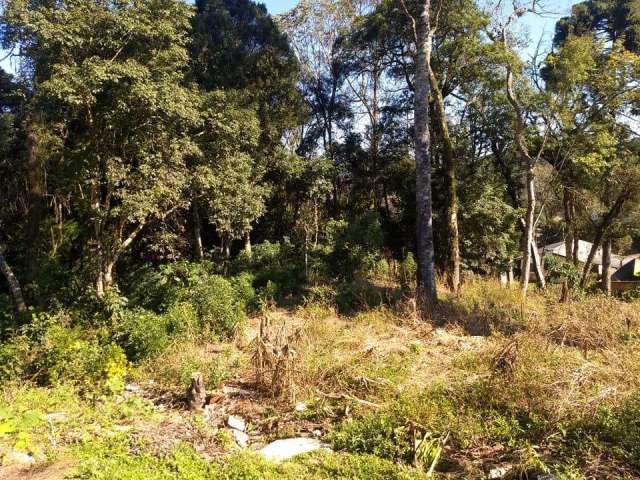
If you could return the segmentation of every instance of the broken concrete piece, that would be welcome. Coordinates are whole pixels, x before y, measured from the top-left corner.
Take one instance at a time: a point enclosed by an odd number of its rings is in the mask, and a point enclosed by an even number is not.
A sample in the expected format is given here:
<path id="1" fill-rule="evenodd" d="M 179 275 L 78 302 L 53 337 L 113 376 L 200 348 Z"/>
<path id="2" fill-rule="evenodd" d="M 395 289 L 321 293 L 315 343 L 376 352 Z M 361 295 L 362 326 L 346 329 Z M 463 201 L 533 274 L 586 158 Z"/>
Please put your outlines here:
<path id="1" fill-rule="evenodd" d="M 60 423 L 66 421 L 67 417 L 67 414 L 62 412 L 57 412 L 55 413 L 51 413 L 44 416 L 45 420 L 46 420 L 51 423 Z"/>
<path id="2" fill-rule="evenodd" d="M 271 443 L 258 452 L 268 460 L 279 463 L 298 455 L 321 449 L 331 450 L 328 447 L 317 439 L 311 438 L 301 437 L 299 438 L 294 438 L 277 440 Z"/>
<path id="3" fill-rule="evenodd" d="M 239 431 L 244 432 L 246 429 L 246 424 L 243 418 L 231 415 L 227 418 L 227 425 L 233 429 Z"/>
<path id="4" fill-rule="evenodd" d="M 13 464 L 26 465 L 32 465 L 36 463 L 35 458 L 25 453 L 16 451 L 10 451 L 5 455 L 2 463 L 9 465 Z"/>
<path id="5" fill-rule="evenodd" d="M 231 429 L 232 434 L 235 440 L 239 447 L 244 448 L 248 447 L 249 441 L 249 436 L 245 433 L 242 431 L 234 429 Z"/>
<path id="6" fill-rule="evenodd" d="M 493 480 L 504 478 L 508 473 L 511 468 L 510 467 L 502 466 L 503 467 L 498 467 L 491 469 L 488 475 L 488 479 Z"/>

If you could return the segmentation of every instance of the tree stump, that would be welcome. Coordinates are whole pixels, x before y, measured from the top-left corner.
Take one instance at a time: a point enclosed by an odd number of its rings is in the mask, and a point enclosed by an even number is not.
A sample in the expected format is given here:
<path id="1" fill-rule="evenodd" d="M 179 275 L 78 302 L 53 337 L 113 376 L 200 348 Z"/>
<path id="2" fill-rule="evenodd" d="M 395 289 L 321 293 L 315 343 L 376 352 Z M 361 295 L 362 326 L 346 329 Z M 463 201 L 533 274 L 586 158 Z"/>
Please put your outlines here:
<path id="1" fill-rule="evenodd" d="M 187 397 L 188 405 L 190 410 L 200 410 L 204 407 L 206 399 L 206 394 L 203 376 L 201 373 L 193 373 L 191 377 L 191 381 L 190 386 L 187 392 Z"/>

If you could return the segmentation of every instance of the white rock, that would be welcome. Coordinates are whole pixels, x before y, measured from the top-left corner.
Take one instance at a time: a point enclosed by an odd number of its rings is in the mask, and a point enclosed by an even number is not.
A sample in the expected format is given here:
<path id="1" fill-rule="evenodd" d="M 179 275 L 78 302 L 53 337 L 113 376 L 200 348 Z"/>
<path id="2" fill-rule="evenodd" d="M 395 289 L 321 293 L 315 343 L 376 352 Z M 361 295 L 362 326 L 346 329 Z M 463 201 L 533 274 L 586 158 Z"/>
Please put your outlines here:
<path id="1" fill-rule="evenodd" d="M 511 468 L 503 467 L 498 467 L 491 470 L 490 471 L 488 477 L 489 480 L 495 480 L 500 479 L 506 476 L 510 469 Z"/>
<path id="2" fill-rule="evenodd" d="M 246 430 L 246 424 L 244 420 L 240 417 L 230 415 L 227 420 L 227 425 L 233 429 L 236 430 L 243 432 Z"/>
<path id="3" fill-rule="evenodd" d="M 302 437 L 298 438 L 294 438 L 277 440 L 271 443 L 259 451 L 266 459 L 275 462 L 281 462 L 289 459 L 295 456 L 320 449 L 324 449 L 329 450 L 329 448 L 317 439 L 311 438 Z"/>
<path id="4" fill-rule="evenodd" d="M 45 420 L 52 423 L 57 423 L 64 422 L 67 418 L 67 414 L 62 412 L 58 412 L 54 413 L 51 413 L 44 416 Z"/>
<path id="5" fill-rule="evenodd" d="M 248 446 L 249 442 L 249 436 L 245 433 L 241 431 L 234 429 L 231 430 L 231 431 L 235 441 L 241 448 L 245 448 Z"/>
<path id="6" fill-rule="evenodd" d="M 37 462 L 36 461 L 35 458 L 25 453 L 16 451 L 10 451 L 5 455 L 3 463 L 8 464 L 12 464 L 31 465 Z"/>
<path id="7" fill-rule="evenodd" d="M 300 402 L 296 404 L 295 409 L 296 412 L 304 412 L 307 408 L 306 404 L 304 402 Z"/>

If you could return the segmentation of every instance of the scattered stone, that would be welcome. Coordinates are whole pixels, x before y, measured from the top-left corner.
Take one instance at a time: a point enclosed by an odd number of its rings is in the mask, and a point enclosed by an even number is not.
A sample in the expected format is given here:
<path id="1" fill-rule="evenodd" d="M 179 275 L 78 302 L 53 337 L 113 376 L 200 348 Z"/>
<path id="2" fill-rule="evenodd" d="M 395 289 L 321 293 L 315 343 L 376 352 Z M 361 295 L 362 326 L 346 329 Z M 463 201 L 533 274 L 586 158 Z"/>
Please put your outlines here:
<path id="1" fill-rule="evenodd" d="M 3 460 L 3 464 L 13 464 L 28 465 L 32 465 L 36 463 L 36 461 L 34 457 L 25 453 L 16 451 L 10 451 L 5 455 Z"/>
<path id="2" fill-rule="evenodd" d="M 232 434 L 235 440 L 239 447 L 244 448 L 248 447 L 249 441 L 249 437 L 245 432 L 234 429 L 231 429 Z"/>
<path id="3" fill-rule="evenodd" d="M 246 429 L 246 424 L 243 418 L 231 415 L 227 418 L 227 425 L 233 429 L 239 431 L 244 432 Z"/>
<path id="4" fill-rule="evenodd" d="M 277 463 L 282 462 L 298 455 L 321 449 L 330 450 L 329 447 L 322 443 L 318 439 L 303 437 L 298 438 L 294 438 L 277 440 L 271 443 L 259 451 L 266 459 Z"/>
<path id="5" fill-rule="evenodd" d="M 304 412 L 307 408 L 306 404 L 304 402 L 300 402 L 296 404 L 295 409 L 296 412 Z"/>
<path id="6" fill-rule="evenodd" d="M 507 475 L 511 468 L 510 466 L 501 466 L 503 467 L 498 467 L 494 468 L 489 472 L 488 477 L 489 480 L 495 480 L 504 478 Z"/>
<path id="7" fill-rule="evenodd" d="M 54 413 L 51 413 L 44 416 L 45 420 L 51 423 L 60 423 L 66 421 L 67 417 L 67 414 L 62 412 L 58 412 Z"/>
<path id="8" fill-rule="evenodd" d="M 236 387 L 225 385 L 223 385 L 222 390 L 223 393 L 230 396 L 248 396 L 252 393 L 247 390 L 246 390 Z"/>
<path id="9" fill-rule="evenodd" d="M 139 394 L 143 393 L 143 389 L 139 386 L 135 384 L 126 384 L 125 387 L 125 391 L 128 392 L 132 393 Z"/>
<path id="10" fill-rule="evenodd" d="M 312 432 L 314 436 L 319 437 L 320 437 L 324 434 L 323 433 L 321 430 L 317 429 Z"/>

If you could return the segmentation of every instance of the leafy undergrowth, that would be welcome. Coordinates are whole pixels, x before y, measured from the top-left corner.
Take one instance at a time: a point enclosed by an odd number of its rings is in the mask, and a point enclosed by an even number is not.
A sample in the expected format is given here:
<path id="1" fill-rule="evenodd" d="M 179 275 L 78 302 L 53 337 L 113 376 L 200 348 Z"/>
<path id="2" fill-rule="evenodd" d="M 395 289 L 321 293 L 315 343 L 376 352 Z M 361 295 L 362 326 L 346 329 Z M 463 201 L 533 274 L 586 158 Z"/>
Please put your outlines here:
<path id="1" fill-rule="evenodd" d="M 637 305 L 597 296 L 559 305 L 555 292 L 531 295 L 524 303 L 516 292 L 487 281 L 467 284 L 459 297 L 445 297 L 433 325 L 420 323 L 398 310 L 377 307 L 348 317 L 337 315 L 332 307 L 310 304 L 293 311 L 271 310 L 249 322 L 244 332 L 232 340 L 214 343 L 184 337 L 135 367 L 128 380 L 140 387 L 119 394 L 91 393 L 73 386 L 43 387 L 6 385 L 0 399 L 0 455 L 7 459 L 13 451 L 29 454 L 42 465 L 66 465 L 54 478 L 103 479 L 219 479 L 429 478 L 430 469 L 437 478 L 539 478 L 637 478 L 640 474 L 640 316 Z M 204 374 L 209 392 L 226 411 L 246 418 L 251 441 L 248 449 L 237 448 L 224 427 L 185 409 L 181 397 L 194 370 Z M 253 451 L 272 439 L 317 433 L 336 451 L 305 455 L 279 465 L 268 463 Z M 242 395 L 224 397 L 224 385 L 235 385 Z M 273 358 L 256 366 L 256 352 L 269 352 Z"/>

